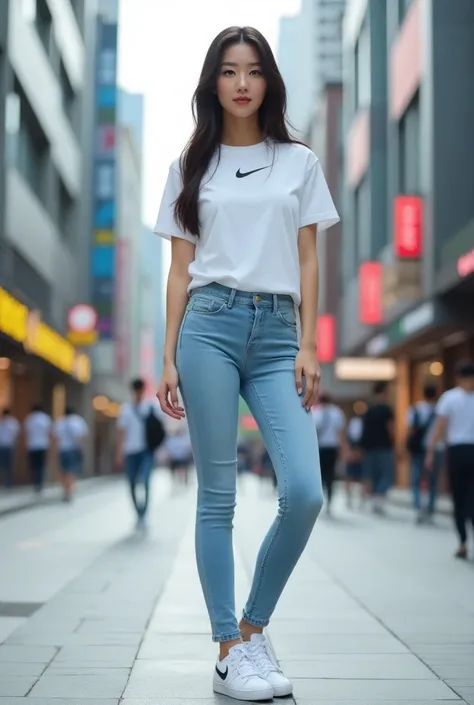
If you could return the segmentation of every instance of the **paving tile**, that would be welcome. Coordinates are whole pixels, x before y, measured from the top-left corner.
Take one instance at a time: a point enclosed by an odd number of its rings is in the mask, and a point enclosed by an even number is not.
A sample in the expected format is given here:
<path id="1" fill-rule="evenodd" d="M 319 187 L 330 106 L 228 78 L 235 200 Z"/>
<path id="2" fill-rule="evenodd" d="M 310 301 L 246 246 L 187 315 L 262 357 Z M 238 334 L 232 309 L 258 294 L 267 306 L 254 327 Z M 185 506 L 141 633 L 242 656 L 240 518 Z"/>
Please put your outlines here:
<path id="1" fill-rule="evenodd" d="M 458 688 L 457 686 L 456 690 L 456 694 L 457 692 L 464 700 L 468 705 L 474 705 L 474 688 Z"/>
<path id="2" fill-rule="evenodd" d="M 147 620 L 142 618 L 134 620 L 132 619 L 118 618 L 107 620 L 94 620 L 90 619 L 82 621 L 75 631 L 78 634 L 94 634 L 101 633 L 106 634 L 125 633 L 138 634 L 142 635 L 146 627 Z"/>
<path id="3" fill-rule="evenodd" d="M 218 646 L 206 635 L 181 635 L 171 634 L 167 635 L 149 634 L 144 639 L 141 647 L 138 653 L 137 659 L 151 659 L 156 660 L 160 659 L 171 660 L 191 660 L 195 659 L 197 654 L 202 658 L 208 658 L 211 662 L 216 658 L 218 651 Z"/>
<path id="4" fill-rule="evenodd" d="M 182 634 L 199 634 L 210 635 L 210 624 L 207 616 L 197 619 L 191 620 L 186 616 L 167 616 L 165 617 L 160 615 L 151 621 L 148 629 L 149 633 L 159 632 L 161 634 L 173 633 Z"/>
<path id="5" fill-rule="evenodd" d="M 120 697 L 124 689 L 128 678 L 128 674 L 119 672 L 113 675 L 100 676 L 64 675 L 58 674 L 44 675 L 34 687 L 31 692 L 31 697 L 37 697 L 56 698 L 60 697 L 65 698 L 73 692 L 79 698 L 107 698 Z"/>
<path id="6" fill-rule="evenodd" d="M 183 698 L 161 698 L 161 696 L 157 702 L 156 696 L 155 698 L 126 698 L 120 702 L 120 705 L 228 705 L 233 702 L 227 697 L 214 694 L 212 698 L 200 698 L 196 699 L 187 697 Z M 294 702 L 291 700 L 283 700 L 280 702 L 290 705 Z M 2 705 L 1 700 L 0 701 L 0 705 Z"/>
<path id="7" fill-rule="evenodd" d="M 294 691 L 296 702 L 299 703 L 300 699 L 329 700 L 341 700 L 346 699 L 363 701 L 365 705 L 367 700 L 382 701 L 393 699 L 411 702 L 419 700 L 459 700 L 454 692 L 446 685 L 440 681 L 434 680 L 348 680 L 312 679 L 295 679 L 294 684 Z"/>
<path id="8" fill-rule="evenodd" d="M 37 676 L 29 676 L 21 675 L 17 676 L 11 675 L 2 675 L 0 679 L 0 696 L 6 696 L 21 697 L 27 694 L 37 680 Z"/>
<path id="9" fill-rule="evenodd" d="M 54 662 L 55 665 L 61 664 L 78 665 L 87 667 L 89 665 L 112 665 L 116 667 L 129 667 L 133 664 L 137 651 L 136 646 L 128 646 L 107 645 L 103 646 L 65 646 L 58 652 Z"/>
<path id="10" fill-rule="evenodd" d="M 78 675 L 85 676 L 116 676 L 118 673 L 127 677 L 131 674 L 131 668 L 116 668 L 112 666 L 98 665 L 81 666 L 76 664 L 67 664 L 63 663 L 57 664 L 54 663 L 49 666 L 45 672 L 45 675 L 52 675 L 74 676 Z"/>
<path id="11" fill-rule="evenodd" d="M 315 634 L 332 635 L 377 635 L 384 636 L 388 634 L 387 629 L 374 619 L 367 617 L 359 619 L 325 619 L 319 618 L 310 620 L 306 619 L 296 620 L 292 619 L 280 620 L 273 620 L 271 626 L 271 631 L 283 635 Z"/>
<path id="12" fill-rule="evenodd" d="M 47 664 L 38 664 L 30 662 L 23 663 L 19 662 L 18 663 L 12 662 L 0 661 L 0 679 L 7 675 L 16 676 L 34 676 L 39 677 L 45 669 Z"/>
<path id="13" fill-rule="evenodd" d="M 126 646 L 133 646 L 138 647 L 142 639 L 142 635 L 134 633 L 93 633 L 89 634 L 59 634 L 47 633 L 43 634 L 39 633 L 29 634 L 19 637 L 12 636 L 5 642 L 9 645 L 20 644 L 27 646 L 54 646 L 58 648 L 65 646 L 105 646 L 109 645 Z"/>
<path id="14" fill-rule="evenodd" d="M 131 698 L 141 698 L 180 699 L 186 702 L 190 699 L 212 698 L 213 694 L 212 687 L 212 667 L 210 673 L 204 676 L 186 676 L 180 677 L 179 680 L 175 677 L 163 677 L 157 673 L 151 672 L 145 675 L 142 670 L 138 678 L 133 670 L 128 684 L 123 695 L 124 699 Z"/>
<path id="15" fill-rule="evenodd" d="M 372 654 L 409 653 L 407 647 L 390 635 L 383 636 L 371 635 L 336 635 L 302 634 L 295 638 L 279 634 L 270 629 L 270 637 L 279 659 L 286 660 L 309 659 L 316 654 L 342 654 L 347 653 Z"/>
<path id="16" fill-rule="evenodd" d="M 0 645 L 0 662 L 27 663 L 47 663 L 52 660 L 57 652 L 57 649 L 52 647 L 34 646 L 33 647 L 18 645 Z"/>
<path id="17" fill-rule="evenodd" d="M 147 660 L 137 661 L 133 669 L 133 678 L 138 680 L 142 678 L 147 679 L 154 677 L 178 677 L 178 678 L 195 675 L 198 676 L 206 676 L 210 679 L 212 678 L 215 661 L 190 659 L 188 660 Z"/>
<path id="18" fill-rule="evenodd" d="M 21 698 L 0 697 L 0 705 L 118 705 L 119 701 L 117 698 L 109 699 L 101 699 L 98 703 L 97 699 L 55 698 L 53 702 L 50 698 Z M 152 705 L 156 705 L 156 702 Z"/>
<path id="19" fill-rule="evenodd" d="M 388 679 L 407 680 L 413 679 L 426 680 L 437 679 L 432 671 L 413 655 L 396 654 L 392 655 L 361 655 L 345 654 L 337 657 L 306 660 L 293 661 L 289 660 L 280 662 L 281 667 L 289 678 L 307 678 L 316 679 L 320 678 L 335 679 L 369 679 L 384 680 Z"/>

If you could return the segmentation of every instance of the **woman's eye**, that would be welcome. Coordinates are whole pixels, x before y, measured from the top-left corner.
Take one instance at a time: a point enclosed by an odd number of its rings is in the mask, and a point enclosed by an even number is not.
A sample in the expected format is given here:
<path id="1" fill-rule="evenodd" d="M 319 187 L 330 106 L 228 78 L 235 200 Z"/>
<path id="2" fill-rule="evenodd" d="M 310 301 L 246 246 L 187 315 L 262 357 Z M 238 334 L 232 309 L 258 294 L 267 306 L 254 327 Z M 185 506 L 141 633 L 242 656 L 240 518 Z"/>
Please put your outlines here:
<path id="1" fill-rule="evenodd" d="M 252 77 L 253 76 L 257 76 L 259 77 L 263 75 L 262 71 L 256 69 L 251 72 Z"/>
<path id="2" fill-rule="evenodd" d="M 222 73 L 223 76 L 229 76 L 234 74 L 234 71 L 230 69 L 226 69 L 228 70 L 224 70 Z"/>

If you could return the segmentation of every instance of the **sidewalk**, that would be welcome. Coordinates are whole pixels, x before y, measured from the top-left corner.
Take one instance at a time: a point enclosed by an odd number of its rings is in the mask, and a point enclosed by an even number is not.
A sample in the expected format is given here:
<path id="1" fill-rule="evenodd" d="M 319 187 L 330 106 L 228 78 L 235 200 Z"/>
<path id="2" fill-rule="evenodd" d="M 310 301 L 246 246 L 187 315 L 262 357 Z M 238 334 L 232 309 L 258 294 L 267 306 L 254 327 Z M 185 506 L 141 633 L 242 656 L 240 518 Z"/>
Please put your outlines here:
<path id="1" fill-rule="evenodd" d="M 440 518 L 437 527 L 415 527 L 408 512 L 392 507 L 384 520 L 365 513 L 345 511 L 343 497 L 335 506 L 335 519 L 321 517 L 305 553 L 289 583 L 271 623 L 268 636 L 285 671 L 295 682 L 294 702 L 303 705 L 450 705 L 474 702 L 474 604 L 472 598 L 473 564 L 454 561 L 455 539 L 448 520 Z M 198 580 L 194 556 L 194 490 L 162 493 L 153 508 L 153 523 L 148 535 L 130 534 L 128 504 L 118 487 L 109 504 L 53 532 L 70 553 L 99 540 L 105 547 L 80 574 L 41 606 L 0 645 L 0 705 L 228 705 L 234 701 L 213 695 L 211 683 L 216 647 L 210 640 L 207 615 Z M 276 512 L 275 498 L 253 478 L 244 478 L 240 488 L 235 533 L 237 607 L 239 611 L 247 596 L 256 554 L 261 540 Z M 27 593 L 23 584 L 20 600 L 38 601 L 33 584 Z M 50 533 L 42 541 L 51 543 Z"/>
<path id="2" fill-rule="evenodd" d="M 388 499 L 390 504 L 391 504 L 409 509 L 413 509 L 413 500 L 411 491 L 406 488 L 394 488 L 389 492 Z M 452 501 L 449 495 L 442 495 L 438 497 L 436 504 L 436 513 L 441 515 L 452 516 L 453 511 L 452 506 Z"/>
<path id="3" fill-rule="evenodd" d="M 11 488 L 10 490 L 0 487 L 0 516 L 27 509 L 33 507 L 60 501 L 62 496 L 62 489 L 60 484 L 51 484 L 45 486 L 40 496 L 35 493 L 32 485 Z M 76 491 L 81 494 L 85 491 L 89 491 L 103 483 L 113 481 L 116 476 L 112 475 L 102 476 L 87 477 L 79 480 L 76 487 Z"/>

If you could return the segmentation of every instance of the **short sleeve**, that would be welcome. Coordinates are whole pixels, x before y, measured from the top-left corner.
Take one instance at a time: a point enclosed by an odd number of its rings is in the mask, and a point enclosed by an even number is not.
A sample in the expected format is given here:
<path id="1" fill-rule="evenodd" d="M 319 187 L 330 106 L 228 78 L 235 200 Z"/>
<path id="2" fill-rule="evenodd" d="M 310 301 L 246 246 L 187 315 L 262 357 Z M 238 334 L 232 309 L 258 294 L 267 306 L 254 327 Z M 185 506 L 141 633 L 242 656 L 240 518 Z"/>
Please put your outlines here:
<path id="1" fill-rule="evenodd" d="M 344 429 L 346 425 L 346 418 L 344 414 L 341 409 L 338 408 L 337 410 L 338 430 L 340 431 Z"/>
<path id="2" fill-rule="evenodd" d="M 300 216 L 299 229 L 308 225 L 317 224 L 319 231 L 329 228 L 339 221 L 339 216 L 334 205 L 322 168 L 318 159 L 312 154 L 313 158 L 305 174 L 305 180 L 302 191 L 300 203 Z"/>
<path id="3" fill-rule="evenodd" d="M 436 409 L 436 413 L 438 416 L 447 417 L 449 416 L 451 410 L 450 397 L 449 392 L 445 392 L 440 398 L 437 404 Z"/>
<path id="4" fill-rule="evenodd" d="M 154 233 L 164 238 L 169 240 L 173 237 L 184 239 L 195 244 L 197 240 L 195 236 L 182 230 L 176 221 L 174 213 L 174 207 L 181 190 L 181 177 L 179 171 L 179 163 L 173 162 L 170 167 L 168 176 L 162 198 L 156 223 Z"/>
<path id="5" fill-rule="evenodd" d="M 117 427 L 120 429 L 125 429 L 128 427 L 128 423 L 129 419 L 128 420 L 129 412 L 128 414 L 129 408 L 128 406 L 129 405 L 125 404 L 121 407 L 117 421 Z"/>

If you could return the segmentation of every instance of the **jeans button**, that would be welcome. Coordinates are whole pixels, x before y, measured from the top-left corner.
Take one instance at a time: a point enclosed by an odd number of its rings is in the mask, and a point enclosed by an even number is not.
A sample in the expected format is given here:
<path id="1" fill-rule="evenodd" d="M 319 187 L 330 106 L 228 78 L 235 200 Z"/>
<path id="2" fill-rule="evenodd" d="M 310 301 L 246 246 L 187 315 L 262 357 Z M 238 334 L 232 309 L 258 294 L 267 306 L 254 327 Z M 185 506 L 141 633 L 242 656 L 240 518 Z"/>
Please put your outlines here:
<path id="1" fill-rule="evenodd" d="M 256 303 L 257 302 L 260 302 L 261 301 L 261 297 L 257 295 L 255 298 Z"/>

